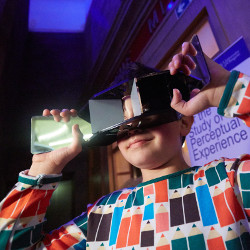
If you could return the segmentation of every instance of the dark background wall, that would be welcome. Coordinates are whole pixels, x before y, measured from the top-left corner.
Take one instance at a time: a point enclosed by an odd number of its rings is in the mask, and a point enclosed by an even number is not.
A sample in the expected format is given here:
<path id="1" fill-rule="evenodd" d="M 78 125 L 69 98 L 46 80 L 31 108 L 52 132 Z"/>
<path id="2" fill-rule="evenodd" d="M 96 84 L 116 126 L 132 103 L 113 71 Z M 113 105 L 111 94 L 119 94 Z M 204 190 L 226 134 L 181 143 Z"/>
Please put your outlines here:
<path id="1" fill-rule="evenodd" d="M 90 12 L 93 18 L 91 32 L 71 33 L 37 33 L 28 31 L 28 22 L 29 0 L 8 0 L 0 2 L 0 109 L 1 113 L 0 120 L 0 196 L 1 200 L 17 181 L 18 173 L 23 170 L 28 169 L 31 164 L 32 158 L 30 151 L 30 120 L 33 115 L 40 115 L 43 109 L 64 108 L 78 108 L 85 103 L 78 101 L 83 92 L 89 97 L 91 88 L 86 81 L 86 73 L 92 57 L 97 57 L 99 48 L 111 26 L 113 20 L 108 20 L 104 13 L 109 12 L 111 17 L 116 15 L 111 13 L 109 7 L 103 12 L 104 1 L 100 6 L 93 0 L 93 8 Z M 87 204 L 95 200 L 89 200 L 89 185 L 89 151 L 84 149 L 81 154 L 68 165 L 64 172 L 64 180 L 73 180 L 73 185 L 71 201 L 71 217 L 79 214 L 86 209 Z M 101 188 L 95 190 L 96 195 L 101 195 L 109 190 Z M 95 41 L 90 47 L 85 45 L 86 38 Z M 62 217 L 58 224 L 51 222 L 56 226 L 66 221 Z M 121 1 L 114 1 L 114 9 L 117 9 L 116 3 Z M 100 39 L 95 39 L 96 34 L 100 34 Z"/>

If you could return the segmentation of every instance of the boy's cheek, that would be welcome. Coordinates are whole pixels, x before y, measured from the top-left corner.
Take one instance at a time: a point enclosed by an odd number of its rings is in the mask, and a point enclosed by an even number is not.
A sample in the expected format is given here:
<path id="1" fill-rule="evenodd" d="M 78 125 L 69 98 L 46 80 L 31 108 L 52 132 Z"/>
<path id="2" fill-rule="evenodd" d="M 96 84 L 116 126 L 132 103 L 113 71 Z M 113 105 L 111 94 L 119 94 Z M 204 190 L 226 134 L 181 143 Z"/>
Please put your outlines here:
<path id="1" fill-rule="evenodd" d="M 125 148 L 125 140 L 118 140 L 117 143 L 117 145 L 120 151 L 121 151 L 122 153 Z"/>

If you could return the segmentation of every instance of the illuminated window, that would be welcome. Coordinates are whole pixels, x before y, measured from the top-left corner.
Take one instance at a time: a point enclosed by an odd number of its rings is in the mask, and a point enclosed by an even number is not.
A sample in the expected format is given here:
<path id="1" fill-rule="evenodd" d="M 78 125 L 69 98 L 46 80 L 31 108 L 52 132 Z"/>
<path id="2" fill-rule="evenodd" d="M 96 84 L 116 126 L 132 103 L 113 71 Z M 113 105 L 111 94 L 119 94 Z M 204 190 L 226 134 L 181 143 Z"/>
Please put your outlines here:
<path id="1" fill-rule="evenodd" d="M 67 0 L 30 0 L 29 13 L 29 31 L 34 32 L 62 32 L 64 33 L 82 32 L 84 29 L 88 13 L 92 0 L 73 0 L 75 1 Z"/>

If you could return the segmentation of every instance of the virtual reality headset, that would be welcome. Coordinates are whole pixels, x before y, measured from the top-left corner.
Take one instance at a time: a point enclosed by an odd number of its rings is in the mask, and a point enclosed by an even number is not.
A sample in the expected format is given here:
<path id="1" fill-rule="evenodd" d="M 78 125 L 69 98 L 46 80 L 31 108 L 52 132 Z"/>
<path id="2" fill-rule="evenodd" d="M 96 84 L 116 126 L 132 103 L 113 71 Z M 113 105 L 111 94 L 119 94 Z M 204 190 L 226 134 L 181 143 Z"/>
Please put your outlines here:
<path id="1" fill-rule="evenodd" d="M 178 120 L 183 116 L 171 108 L 170 104 L 173 96 L 173 89 L 176 88 L 180 90 L 183 99 L 187 102 L 190 98 L 190 92 L 196 88 L 200 89 L 206 85 L 210 80 L 210 74 L 197 36 L 194 36 L 191 41 L 197 51 L 197 55 L 191 58 L 196 62 L 196 68 L 192 72 L 191 76 L 187 76 L 180 72 L 174 75 L 170 74 L 169 70 L 158 72 L 153 72 L 143 76 L 119 83 L 95 95 L 91 98 L 86 106 L 81 109 L 78 115 L 83 119 L 87 121 L 91 124 L 92 132 L 93 136 L 86 142 L 86 146 L 103 146 L 108 145 L 127 135 L 130 130 L 139 129 L 145 129 Z M 128 118 L 126 112 L 130 114 Z"/>
<path id="2" fill-rule="evenodd" d="M 83 143 L 87 146 L 105 146 L 127 136 L 129 131 L 137 129 L 146 129 L 166 123 L 172 122 L 179 119 L 183 116 L 171 108 L 170 104 L 173 96 L 173 89 L 176 88 L 180 90 L 182 97 L 185 101 L 189 100 L 192 89 L 204 87 L 210 80 L 210 75 L 199 43 L 198 36 L 193 36 L 192 43 L 198 52 L 195 57 L 192 57 L 196 64 L 196 69 L 192 72 L 190 77 L 180 72 L 174 75 L 170 74 L 169 70 L 158 72 L 153 72 L 145 75 L 121 82 L 94 95 L 83 108 L 79 111 L 78 115 L 84 122 L 84 129 L 83 134 L 93 134 Z"/>

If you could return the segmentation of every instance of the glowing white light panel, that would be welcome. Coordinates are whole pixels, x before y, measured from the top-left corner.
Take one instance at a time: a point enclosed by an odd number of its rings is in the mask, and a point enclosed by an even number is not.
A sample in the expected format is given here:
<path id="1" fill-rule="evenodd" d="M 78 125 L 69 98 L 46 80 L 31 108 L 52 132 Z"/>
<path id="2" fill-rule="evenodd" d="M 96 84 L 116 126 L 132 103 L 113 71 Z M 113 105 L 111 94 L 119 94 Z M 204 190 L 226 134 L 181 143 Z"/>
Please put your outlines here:
<path id="1" fill-rule="evenodd" d="M 29 13 L 29 31 L 34 32 L 60 32 L 64 33 L 83 32 L 88 13 L 92 0 L 30 0 Z"/>

